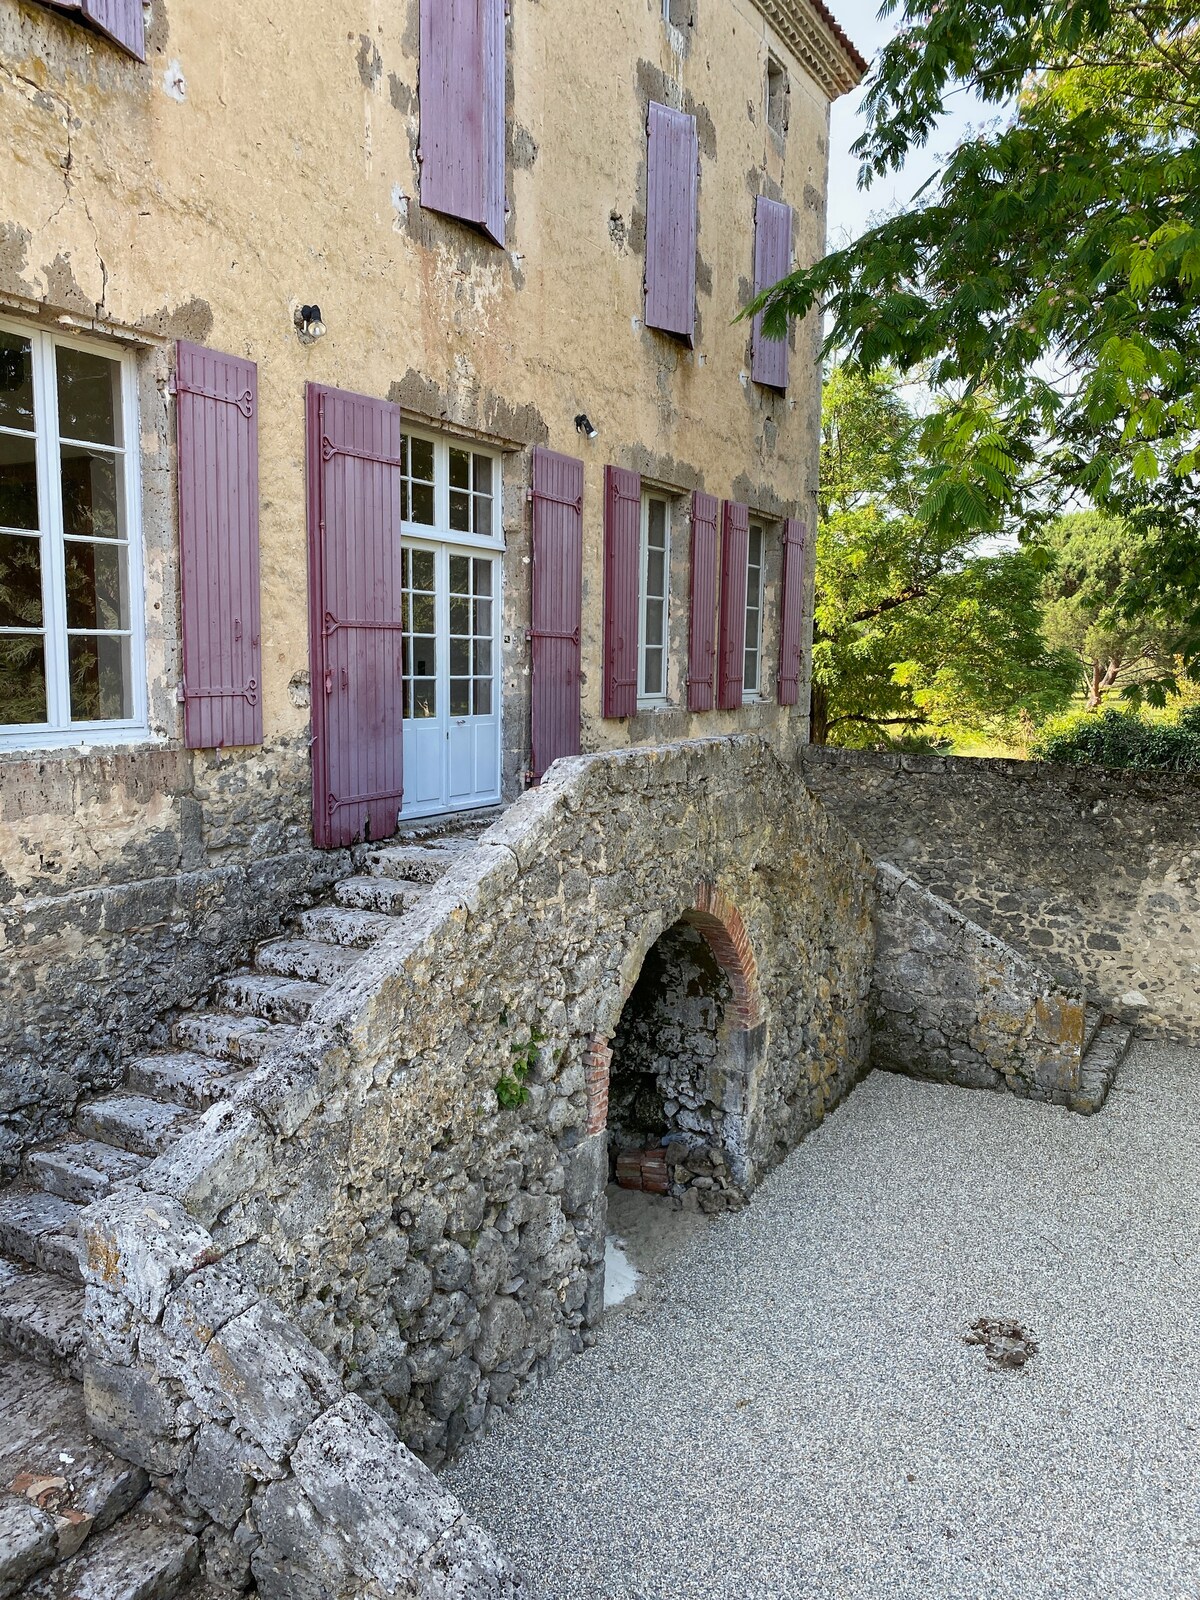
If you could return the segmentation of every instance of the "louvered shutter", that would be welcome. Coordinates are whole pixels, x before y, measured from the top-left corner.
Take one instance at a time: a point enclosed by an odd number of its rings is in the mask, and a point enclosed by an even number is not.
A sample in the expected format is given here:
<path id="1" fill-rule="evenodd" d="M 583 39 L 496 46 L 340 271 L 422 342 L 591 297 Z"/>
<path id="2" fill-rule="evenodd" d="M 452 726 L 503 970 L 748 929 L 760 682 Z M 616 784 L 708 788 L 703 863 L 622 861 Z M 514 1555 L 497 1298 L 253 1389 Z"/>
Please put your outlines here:
<path id="1" fill-rule="evenodd" d="M 693 711 L 711 711 L 715 704 L 715 683 L 719 505 L 716 497 L 696 491 L 692 497 L 692 510 L 688 698 L 689 709 Z"/>
<path id="2" fill-rule="evenodd" d="M 480 226 L 497 243 L 503 245 L 505 234 L 505 0 L 421 0 L 419 94 L 420 126 L 419 157 L 421 166 L 420 195 L 422 205 Z"/>
<path id="3" fill-rule="evenodd" d="M 400 410 L 392 403 L 310 384 L 307 393 L 309 514 L 310 651 L 313 728 L 314 840 L 324 848 L 393 835 L 403 797 L 403 597 L 399 483 L 400 459 Z"/>
<path id="4" fill-rule="evenodd" d="M 740 503 L 724 502 L 721 549 L 718 704 L 721 709 L 737 709 L 742 705 L 743 695 L 749 529 L 748 507 Z"/>
<path id="5" fill-rule="evenodd" d="M 139 61 L 145 61 L 143 0 L 46 0 L 54 9 L 65 12 L 77 13 L 90 22 L 116 44 Z"/>
<path id="6" fill-rule="evenodd" d="M 257 371 L 255 363 L 182 342 L 177 345 L 176 378 L 183 668 L 184 737 L 189 749 L 260 745 L 263 735 L 261 692 Z"/>
<path id="7" fill-rule="evenodd" d="M 580 752 L 580 637 L 582 598 L 582 524 L 583 462 L 539 447 L 534 450 L 532 474 L 532 594 L 530 635 L 532 656 L 532 776 L 538 782 L 555 759 Z"/>
<path id="8" fill-rule="evenodd" d="M 691 339 L 694 331 L 695 303 L 698 170 L 698 142 L 695 117 L 652 102 L 648 114 L 646 259 L 645 278 L 645 324 Z"/>
<path id="9" fill-rule="evenodd" d="M 804 591 L 804 553 L 805 525 L 797 519 L 789 519 L 784 522 L 781 602 L 780 653 L 778 676 L 778 704 L 794 705 L 798 702 L 803 646 L 802 626 Z"/>
<path id="10" fill-rule="evenodd" d="M 641 533 L 641 489 L 639 473 L 607 466 L 605 480 L 604 662 L 603 715 L 611 719 L 635 715 L 637 705 L 638 604 Z"/>
<path id="11" fill-rule="evenodd" d="M 759 195 L 755 209 L 755 252 L 754 289 L 756 295 L 778 282 L 789 273 L 791 266 L 792 234 L 792 207 Z M 768 340 L 762 334 L 762 313 L 753 319 L 751 376 L 753 381 L 782 390 L 787 388 L 789 348 L 787 340 Z"/>

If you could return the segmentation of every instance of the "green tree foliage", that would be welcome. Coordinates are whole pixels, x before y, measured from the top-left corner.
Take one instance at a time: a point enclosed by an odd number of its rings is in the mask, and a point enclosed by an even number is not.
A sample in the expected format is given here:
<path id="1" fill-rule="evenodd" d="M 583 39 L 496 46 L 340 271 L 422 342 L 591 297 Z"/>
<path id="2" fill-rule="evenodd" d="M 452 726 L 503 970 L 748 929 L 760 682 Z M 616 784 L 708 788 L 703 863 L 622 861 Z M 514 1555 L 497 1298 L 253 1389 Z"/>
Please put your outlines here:
<path id="1" fill-rule="evenodd" d="M 1138 560 L 1138 537 L 1123 519 L 1091 511 L 1067 514 L 1038 533 L 1036 543 L 1054 562 L 1042 584 L 1043 633 L 1051 648 L 1073 651 L 1078 660 L 1087 710 L 1098 710 L 1108 692 L 1131 689 L 1172 675 L 1171 634 L 1152 613 L 1142 618 L 1125 618 L 1112 610 L 1131 564 Z"/>
<path id="2" fill-rule="evenodd" d="M 929 470 L 921 455 L 922 424 L 887 375 L 834 368 L 824 394 L 816 576 L 813 711 L 814 742 L 860 743 L 920 729 L 925 734 L 975 733 L 1017 716 L 1039 718 L 1067 703 L 1079 670 L 1072 656 L 1046 649 L 1040 632 L 1042 565 L 1026 550 L 984 555 L 974 550 L 976 531 L 925 519 Z"/>
<path id="3" fill-rule="evenodd" d="M 1200 707 L 1189 707 L 1173 722 L 1150 722 L 1128 712 L 1108 709 L 1097 715 L 1081 715 L 1067 720 L 1065 726 L 1045 729 L 1029 751 L 1036 760 L 1125 768 L 1200 772 Z"/>
<path id="4" fill-rule="evenodd" d="M 923 425 L 922 449 L 932 463 L 921 513 L 930 524 L 960 531 L 1006 525 L 1026 534 L 1083 496 L 1127 520 L 1140 539 L 1117 602 L 1132 617 L 1152 606 L 1171 623 L 1192 675 L 1200 677 L 1200 158 L 1200 16 L 1196 0 L 935 0 L 901 0 L 901 28 L 877 58 L 865 100 L 869 124 L 857 147 L 866 184 L 932 138 L 949 96 L 965 87 L 1003 111 L 994 124 L 957 145 L 911 208 L 867 230 L 854 244 L 785 279 L 764 297 L 768 333 L 823 303 L 829 314 L 829 346 L 868 372 L 888 363 L 906 374 L 917 369 L 943 401 Z"/>

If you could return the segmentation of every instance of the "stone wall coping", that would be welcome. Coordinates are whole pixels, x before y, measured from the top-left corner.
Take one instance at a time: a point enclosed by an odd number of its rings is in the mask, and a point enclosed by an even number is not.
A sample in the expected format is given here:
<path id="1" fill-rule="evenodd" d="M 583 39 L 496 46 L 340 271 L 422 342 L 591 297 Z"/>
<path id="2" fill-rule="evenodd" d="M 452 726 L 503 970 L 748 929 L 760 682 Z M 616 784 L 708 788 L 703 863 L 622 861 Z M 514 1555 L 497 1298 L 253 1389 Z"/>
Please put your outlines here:
<path id="1" fill-rule="evenodd" d="M 881 772 L 903 772 L 964 777 L 992 774 L 1034 783 L 1040 781 L 1059 782 L 1072 777 L 1084 782 L 1109 784 L 1161 795 L 1165 799 L 1181 793 L 1192 796 L 1200 790 L 1200 773 L 1180 773 L 1104 767 L 1099 765 L 1045 762 L 1003 757 L 979 757 L 849 749 L 810 745 L 802 748 L 798 757 L 800 765 Z"/>

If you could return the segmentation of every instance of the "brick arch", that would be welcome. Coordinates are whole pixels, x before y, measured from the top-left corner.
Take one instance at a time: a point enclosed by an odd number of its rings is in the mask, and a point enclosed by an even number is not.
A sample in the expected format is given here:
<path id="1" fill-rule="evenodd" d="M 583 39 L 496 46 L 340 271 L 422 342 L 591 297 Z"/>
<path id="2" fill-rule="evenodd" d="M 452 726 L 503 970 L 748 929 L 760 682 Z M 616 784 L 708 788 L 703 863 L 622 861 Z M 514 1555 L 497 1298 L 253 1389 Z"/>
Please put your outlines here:
<path id="1" fill-rule="evenodd" d="M 742 914 L 734 902 L 711 882 L 699 879 L 680 913 L 657 920 L 639 948 L 608 1034 L 595 1033 L 588 1042 L 584 1063 L 588 1112 L 585 1133 L 601 1133 L 607 1126 L 609 1090 L 612 1057 L 611 1036 L 637 981 L 649 950 L 666 931 L 682 921 L 699 931 L 731 984 L 735 1032 L 746 1034 L 759 1027 L 765 1020 L 757 963 Z"/>

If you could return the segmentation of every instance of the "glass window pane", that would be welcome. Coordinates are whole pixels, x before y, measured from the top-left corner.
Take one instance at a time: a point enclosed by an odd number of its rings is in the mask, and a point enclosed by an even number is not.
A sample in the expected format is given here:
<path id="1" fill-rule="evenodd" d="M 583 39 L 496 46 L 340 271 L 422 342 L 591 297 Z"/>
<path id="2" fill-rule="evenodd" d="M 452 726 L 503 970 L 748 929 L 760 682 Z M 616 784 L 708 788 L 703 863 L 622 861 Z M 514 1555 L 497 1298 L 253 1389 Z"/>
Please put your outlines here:
<path id="1" fill-rule="evenodd" d="M 464 597 L 452 597 L 450 601 L 450 632 L 454 635 L 468 635 L 470 631 L 470 601 Z"/>
<path id="2" fill-rule="evenodd" d="M 436 681 L 432 678 L 419 678 L 414 680 L 412 688 L 413 704 L 413 714 L 415 719 L 426 719 L 436 717 Z"/>
<path id="3" fill-rule="evenodd" d="M 411 550 L 407 547 L 402 547 L 401 556 L 401 578 L 402 588 L 407 589 L 412 587 L 411 568 Z"/>
<path id="4" fill-rule="evenodd" d="M 403 522 L 411 519 L 410 493 L 408 480 L 402 476 L 400 484 L 400 515 Z"/>
<path id="5" fill-rule="evenodd" d="M 450 681 L 450 716 L 470 716 L 471 702 L 471 682 L 469 678 L 452 677 Z"/>
<path id="6" fill-rule="evenodd" d="M 493 564 L 492 560 L 474 559 L 474 582 L 476 595 L 483 596 L 489 596 L 493 593 L 492 580 Z"/>
<path id="7" fill-rule="evenodd" d="M 0 628 L 41 628 L 42 621 L 41 539 L 0 534 Z"/>
<path id="8" fill-rule="evenodd" d="M 645 619 L 645 641 L 648 646 L 661 646 L 663 642 L 663 607 L 659 604 L 647 605 Z"/>
<path id="9" fill-rule="evenodd" d="M 758 655 L 756 650 L 747 649 L 745 653 L 743 686 L 746 693 L 753 693 L 758 691 Z"/>
<path id="10" fill-rule="evenodd" d="M 650 499 L 648 506 L 648 543 L 661 549 L 665 544 L 666 532 L 666 507 L 665 502 L 655 499 Z"/>
<path id="11" fill-rule="evenodd" d="M 414 632 L 426 634 L 434 633 L 436 626 L 434 596 L 417 592 L 412 599 L 412 628 Z"/>
<path id="12" fill-rule="evenodd" d="M 407 720 L 412 718 L 412 698 L 411 685 L 406 677 L 402 685 L 402 717 Z"/>
<path id="13" fill-rule="evenodd" d="M 471 558 L 451 555 L 449 564 L 450 570 L 450 589 L 452 594 L 466 596 L 470 594 Z"/>
<path id="14" fill-rule="evenodd" d="M 39 527 L 37 497 L 35 440 L 0 433 L 0 527 L 35 530 Z"/>
<path id="15" fill-rule="evenodd" d="M 492 712 L 492 681 L 489 677 L 475 680 L 474 691 L 474 713 L 478 716 L 490 716 Z"/>
<path id="16" fill-rule="evenodd" d="M 40 724 L 46 722 L 48 715 L 43 641 L 41 636 L 0 636 L 0 725 Z"/>
<path id="17" fill-rule="evenodd" d="M 470 455 L 466 450 L 451 448 L 449 452 L 449 483 L 452 488 L 466 490 L 470 489 Z"/>
<path id="18" fill-rule="evenodd" d="M 431 593 L 434 588 L 434 554 L 430 551 L 413 550 L 412 555 L 412 585 L 414 589 Z"/>
<path id="19" fill-rule="evenodd" d="M 647 573 L 646 582 L 648 595 L 663 597 L 665 593 L 665 556 L 663 551 L 651 548 L 647 554 Z"/>
<path id="20" fill-rule="evenodd" d="M 647 695 L 658 695 L 663 692 L 662 671 L 663 660 L 661 649 L 648 649 L 645 653 L 645 691 Z"/>
<path id="21" fill-rule="evenodd" d="M 474 649 L 474 670 L 477 675 L 490 675 L 492 670 L 492 646 L 490 641 L 483 640 L 475 642 Z"/>
<path id="22" fill-rule="evenodd" d="M 475 521 L 474 531 L 481 537 L 490 537 L 492 533 L 492 502 L 490 498 L 476 495 L 474 503 Z"/>
<path id="23" fill-rule="evenodd" d="M 60 436 L 99 443 L 120 444 L 120 363 L 88 352 L 60 346 L 55 351 L 57 375 Z"/>
<path id="24" fill-rule="evenodd" d="M 122 463 L 118 458 L 107 455 L 93 455 L 75 446 L 63 446 L 61 464 L 64 532 L 69 535 L 114 539 L 123 537 L 123 521 L 120 502 Z"/>
<path id="25" fill-rule="evenodd" d="M 473 458 L 473 486 L 476 493 L 491 496 L 493 483 L 493 463 L 490 457 L 476 453 Z"/>
<path id="26" fill-rule="evenodd" d="M 450 671 L 452 675 L 467 675 L 471 672 L 470 659 L 471 648 L 469 640 L 464 639 L 452 639 L 450 643 Z"/>
<path id="27" fill-rule="evenodd" d="M 100 635 L 72 636 L 68 641 L 68 665 L 70 688 L 71 717 L 73 721 L 127 720 L 132 716 L 131 678 L 128 659 L 128 640 Z"/>
<path id="28" fill-rule="evenodd" d="M 474 632 L 480 637 L 491 637 L 492 631 L 492 602 L 489 598 L 474 601 Z"/>
<path id="29" fill-rule="evenodd" d="M 128 627 L 128 609 L 125 577 L 126 546 L 66 540 L 64 546 L 68 628 L 74 629 L 124 629 Z"/>
<path id="30" fill-rule="evenodd" d="M 432 637 L 418 635 L 412 639 L 412 654 L 414 675 L 419 678 L 436 676 L 437 660 L 436 640 Z"/>
<path id="31" fill-rule="evenodd" d="M 432 485 L 414 482 L 411 491 L 411 513 L 410 520 L 414 523 L 430 526 L 434 524 L 434 495 Z"/>
<path id="32" fill-rule="evenodd" d="M 34 401 L 33 394 L 31 341 L 16 334 L 0 331 L 0 426 L 31 430 L 34 425 Z"/>
<path id="33" fill-rule="evenodd" d="M 470 507 L 471 497 L 467 492 L 452 490 L 450 496 L 449 519 L 451 530 L 467 532 L 471 531 L 470 522 Z"/>
<path id="34" fill-rule="evenodd" d="M 748 561 L 751 567 L 761 566 L 763 532 L 762 528 L 758 525 L 752 524 L 749 530 Z"/>
<path id="35" fill-rule="evenodd" d="M 420 479 L 432 484 L 434 474 L 433 466 L 434 456 L 434 449 L 432 441 L 418 438 L 410 438 L 410 456 L 411 474 L 414 479 Z"/>

